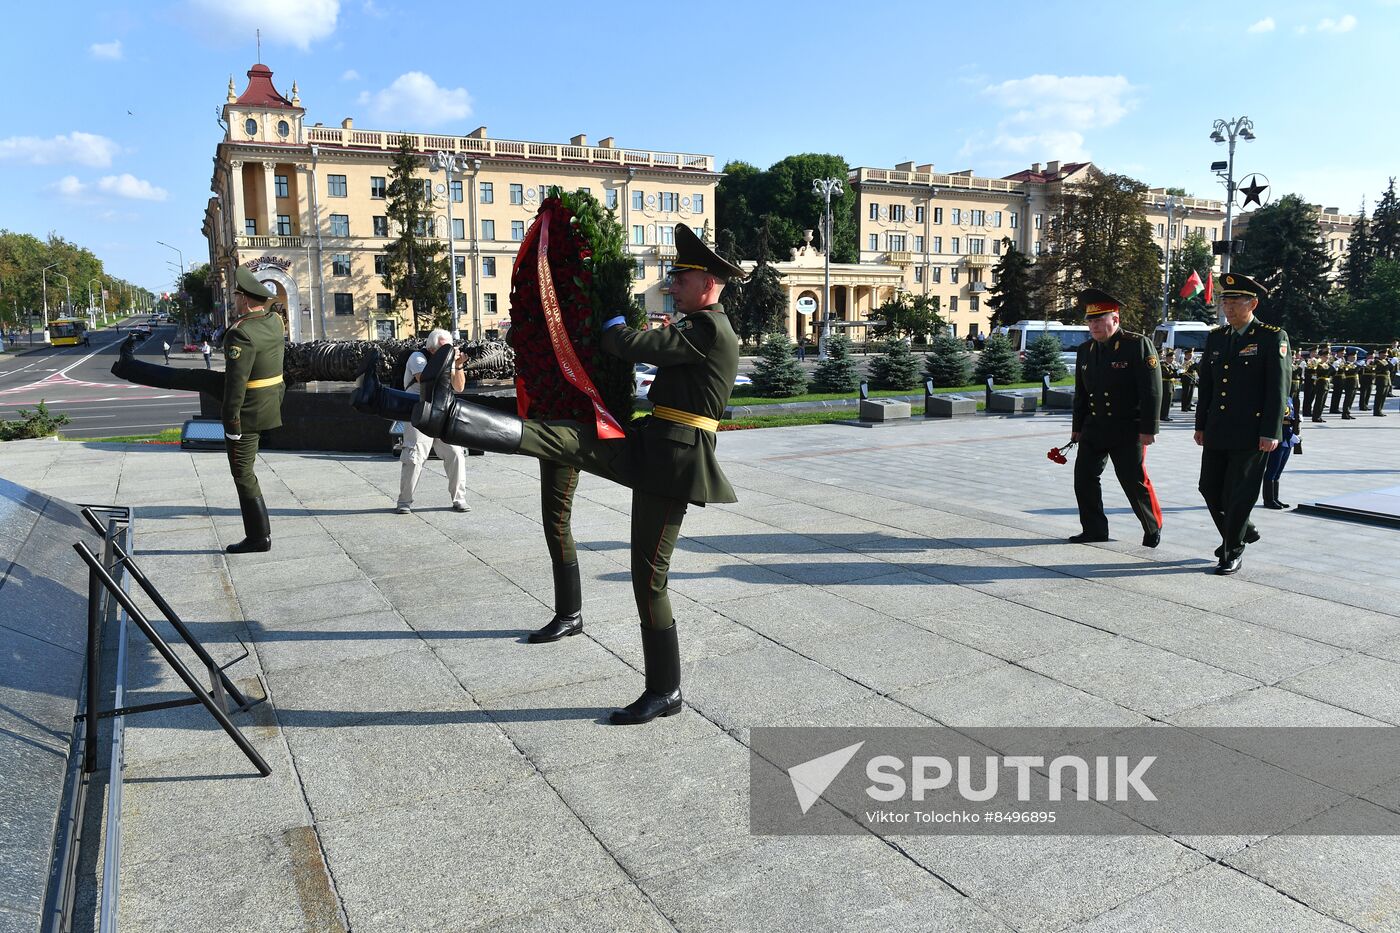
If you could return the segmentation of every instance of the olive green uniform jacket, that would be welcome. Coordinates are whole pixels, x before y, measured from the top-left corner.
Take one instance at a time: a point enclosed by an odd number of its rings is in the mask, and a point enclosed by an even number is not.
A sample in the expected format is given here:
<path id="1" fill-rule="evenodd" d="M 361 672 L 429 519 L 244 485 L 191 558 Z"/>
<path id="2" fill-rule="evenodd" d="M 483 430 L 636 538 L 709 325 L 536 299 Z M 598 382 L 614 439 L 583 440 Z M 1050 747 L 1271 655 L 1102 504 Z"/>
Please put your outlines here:
<path id="1" fill-rule="evenodd" d="M 226 365 L 221 414 L 225 433 L 236 434 L 265 431 L 282 426 L 281 407 L 285 390 L 282 380 L 285 339 L 282 317 L 269 311 L 247 315 L 237 320 L 227 328 L 223 342 Z M 258 381 L 275 378 L 276 383 L 259 386 Z"/>
<path id="2" fill-rule="evenodd" d="M 647 395 L 652 404 L 709 419 L 720 419 L 728 404 L 738 370 L 740 344 L 721 305 L 714 304 L 663 327 L 642 331 L 613 326 L 603 335 L 602 346 L 608 352 L 629 361 L 655 364 L 659 369 Z M 737 502 L 737 498 L 718 462 L 715 432 L 650 416 L 633 429 L 634 488 L 660 496 L 699 504 Z"/>
<path id="3" fill-rule="evenodd" d="M 1284 403 L 1290 385 L 1291 353 L 1286 331 L 1255 318 L 1242 335 L 1236 335 L 1232 326 L 1223 325 L 1210 331 L 1199 369 L 1200 400 L 1195 415 L 1195 429 L 1204 433 L 1204 447 L 1218 449 L 1257 450 L 1260 437 L 1281 440 Z"/>

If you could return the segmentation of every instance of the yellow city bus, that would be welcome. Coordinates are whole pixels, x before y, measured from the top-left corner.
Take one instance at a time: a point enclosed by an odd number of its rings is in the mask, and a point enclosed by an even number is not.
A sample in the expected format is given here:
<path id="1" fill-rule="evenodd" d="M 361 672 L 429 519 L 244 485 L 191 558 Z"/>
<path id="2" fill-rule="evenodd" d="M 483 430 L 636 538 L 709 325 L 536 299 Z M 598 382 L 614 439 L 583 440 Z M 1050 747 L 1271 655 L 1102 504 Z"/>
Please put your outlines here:
<path id="1" fill-rule="evenodd" d="M 54 346 L 63 346 L 86 345 L 90 342 L 87 333 L 87 320 L 79 318 L 61 318 L 50 322 L 50 343 Z"/>

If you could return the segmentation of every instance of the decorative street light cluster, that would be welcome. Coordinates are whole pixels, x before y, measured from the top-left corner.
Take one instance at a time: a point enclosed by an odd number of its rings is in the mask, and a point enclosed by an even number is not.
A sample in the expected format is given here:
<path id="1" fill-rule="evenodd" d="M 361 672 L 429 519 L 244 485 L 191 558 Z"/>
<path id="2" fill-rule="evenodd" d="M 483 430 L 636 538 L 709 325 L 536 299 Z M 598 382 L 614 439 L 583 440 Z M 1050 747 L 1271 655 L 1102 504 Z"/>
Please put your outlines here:
<path id="1" fill-rule="evenodd" d="M 824 198 L 825 204 L 824 224 L 822 240 L 824 259 L 824 280 L 822 309 L 822 323 L 819 336 L 818 359 L 824 361 L 827 357 L 827 344 L 830 338 L 830 262 L 832 242 L 832 223 L 831 202 L 832 196 L 839 196 L 843 190 L 843 181 L 838 178 L 820 178 L 813 180 L 813 193 Z"/>
<path id="2" fill-rule="evenodd" d="M 1213 163 L 1211 169 L 1222 176 L 1227 194 L 1223 242 L 1215 248 L 1222 254 L 1222 272 L 1229 272 L 1234 248 L 1232 237 L 1233 210 L 1236 190 L 1233 169 L 1237 138 L 1252 142 L 1255 138 L 1252 121 L 1245 115 L 1232 120 L 1215 120 L 1210 139 L 1218 144 L 1228 143 L 1228 157 L 1226 161 Z"/>
<path id="3" fill-rule="evenodd" d="M 474 163 L 463 154 L 438 151 L 431 158 L 430 163 L 434 167 L 442 170 L 447 180 L 446 202 L 447 206 L 447 236 L 449 247 L 450 273 L 450 294 L 452 317 L 452 334 L 454 341 L 460 338 L 455 242 L 455 232 L 453 227 L 451 182 L 455 176 L 462 177 Z M 480 329 L 479 310 L 473 301 L 473 312 L 472 335 L 473 339 L 480 339 Z"/>

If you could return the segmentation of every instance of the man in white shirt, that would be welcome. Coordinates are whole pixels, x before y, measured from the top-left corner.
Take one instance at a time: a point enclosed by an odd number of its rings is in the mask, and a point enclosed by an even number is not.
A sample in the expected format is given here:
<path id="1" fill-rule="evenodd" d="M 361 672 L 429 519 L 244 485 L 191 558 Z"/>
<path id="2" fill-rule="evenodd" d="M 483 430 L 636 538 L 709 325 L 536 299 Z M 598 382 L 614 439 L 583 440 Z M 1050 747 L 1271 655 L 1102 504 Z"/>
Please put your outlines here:
<path id="1" fill-rule="evenodd" d="M 402 448 L 400 489 L 395 511 L 400 514 L 410 514 L 415 488 L 431 450 L 436 450 L 445 467 L 449 491 L 454 511 L 467 513 L 470 509 L 466 502 L 465 458 L 463 449 L 422 433 L 405 419 Z M 404 389 L 416 391 L 420 377 L 426 367 L 429 356 L 441 347 L 453 343 L 450 333 L 443 329 L 435 329 L 428 335 L 425 352 L 414 352 L 405 364 Z M 460 393 L 465 387 L 465 377 L 459 366 L 452 376 L 452 388 Z"/>

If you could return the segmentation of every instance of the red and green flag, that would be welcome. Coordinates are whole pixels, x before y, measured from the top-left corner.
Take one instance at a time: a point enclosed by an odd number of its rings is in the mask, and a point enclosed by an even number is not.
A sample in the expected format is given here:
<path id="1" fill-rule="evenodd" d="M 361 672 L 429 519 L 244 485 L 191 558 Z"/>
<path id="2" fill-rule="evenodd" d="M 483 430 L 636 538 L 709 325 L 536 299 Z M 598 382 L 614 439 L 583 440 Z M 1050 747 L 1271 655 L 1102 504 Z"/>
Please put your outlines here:
<path id="1" fill-rule="evenodd" d="M 1205 291 L 1205 287 L 1202 282 L 1200 277 L 1196 271 L 1193 269 L 1180 291 L 1179 296 L 1184 299 L 1189 299 L 1195 297 Z"/>

